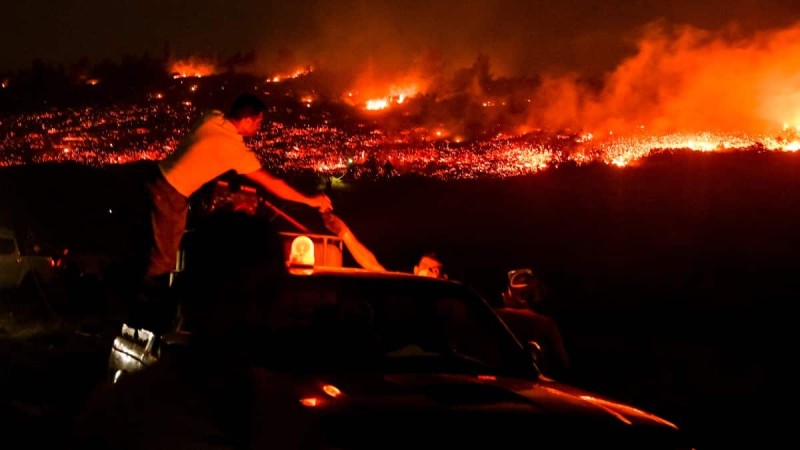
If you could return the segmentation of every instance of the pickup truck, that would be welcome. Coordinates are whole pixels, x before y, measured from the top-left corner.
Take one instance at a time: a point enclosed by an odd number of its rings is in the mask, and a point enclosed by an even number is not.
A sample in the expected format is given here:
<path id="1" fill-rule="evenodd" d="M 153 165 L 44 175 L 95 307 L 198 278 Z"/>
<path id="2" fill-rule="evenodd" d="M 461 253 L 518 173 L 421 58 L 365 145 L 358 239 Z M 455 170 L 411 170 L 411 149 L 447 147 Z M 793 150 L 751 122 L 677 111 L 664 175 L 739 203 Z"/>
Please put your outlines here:
<path id="1" fill-rule="evenodd" d="M 24 252 L 14 231 L 9 228 L 0 227 L 0 291 L 18 289 L 27 283 L 37 281 L 46 282 L 53 278 L 55 262 L 53 257 L 28 254 Z"/>

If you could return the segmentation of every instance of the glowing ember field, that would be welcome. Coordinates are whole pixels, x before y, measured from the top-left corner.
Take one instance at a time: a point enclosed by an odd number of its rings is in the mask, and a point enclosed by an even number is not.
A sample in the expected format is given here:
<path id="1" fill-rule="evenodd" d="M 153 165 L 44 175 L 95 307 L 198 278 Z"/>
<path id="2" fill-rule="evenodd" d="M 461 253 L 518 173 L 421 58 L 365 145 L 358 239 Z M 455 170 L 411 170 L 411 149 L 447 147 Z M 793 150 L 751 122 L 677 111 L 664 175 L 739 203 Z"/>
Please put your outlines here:
<path id="1" fill-rule="evenodd" d="M 492 139 L 464 144 L 441 141 L 419 144 L 406 143 L 401 137 L 384 137 L 379 134 L 354 144 L 351 138 L 342 139 L 342 146 L 325 144 L 318 146 L 298 140 L 292 142 L 292 149 L 285 156 L 295 164 L 325 174 L 342 174 L 352 164 L 363 164 L 372 154 L 379 164 L 388 162 L 401 173 L 412 172 L 439 179 L 498 178 L 534 173 L 564 164 L 580 165 L 598 163 L 620 167 L 633 166 L 650 156 L 678 151 L 719 152 L 743 151 L 748 152 L 782 151 L 795 152 L 800 146 L 797 136 L 791 138 L 707 133 L 654 136 L 635 136 L 620 138 L 593 139 L 580 135 L 531 133 L 520 136 L 498 136 Z M 264 155 L 272 155 L 267 145 L 258 150 Z M 341 148 L 353 149 L 342 154 Z"/>
<path id="2" fill-rule="evenodd" d="M 387 176 L 410 173 L 441 179 L 499 178 L 534 173 L 561 165 L 608 164 L 622 168 L 637 165 L 650 156 L 678 151 L 717 152 L 796 152 L 800 147 L 798 131 L 788 128 L 774 135 L 703 133 L 679 133 L 652 135 L 642 132 L 625 136 L 610 135 L 599 137 L 590 134 L 538 131 L 515 135 L 499 133 L 491 137 L 460 142 L 450 136 L 442 137 L 441 129 L 420 127 L 387 131 L 373 120 L 334 126 L 339 120 L 326 111 L 310 111 L 315 105 L 309 105 L 305 113 L 290 119 L 273 113 L 262 130 L 250 143 L 267 166 L 288 171 L 313 171 L 321 175 L 342 176 L 350 170 L 355 176 L 380 174 Z M 156 96 L 149 104 L 125 108 L 63 110 L 55 112 L 24 114 L 1 120 L 0 166 L 34 163 L 71 161 L 92 166 L 126 163 L 144 159 L 159 159 L 171 152 L 199 111 L 186 101 L 175 105 L 160 102 Z"/>

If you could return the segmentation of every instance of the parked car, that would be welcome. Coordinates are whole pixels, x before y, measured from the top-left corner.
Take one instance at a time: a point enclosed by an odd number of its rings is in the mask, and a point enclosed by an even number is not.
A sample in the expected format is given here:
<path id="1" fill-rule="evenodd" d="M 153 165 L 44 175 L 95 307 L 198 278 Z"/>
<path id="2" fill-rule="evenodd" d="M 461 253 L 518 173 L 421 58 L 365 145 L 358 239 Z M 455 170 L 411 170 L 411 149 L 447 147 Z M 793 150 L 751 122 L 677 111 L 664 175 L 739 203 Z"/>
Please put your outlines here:
<path id="1" fill-rule="evenodd" d="M 257 344 L 245 343 L 263 365 L 254 371 L 256 383 L 281 392 L 278 408 L 285 408 L 287 416 L 302 422 L 302 438 L 314 448 L 407 448 L 420 445 L 481 446 L 488 448 L 608 448 L 665 449 L 688 448 L 680 429 L 668 420 L 630 405 L 546 377 L 537 369 L 537 345 L 518 341 L 485 300 L 472 289 L 456 281 L 426 278 L 400 273 L 376 273 L 357 269 L 330 267 L 293 269 L 273 308 L 274 323 L 265 324 Z M 177 322 L 177 328 L 160 336 L 149 331 L 123 326 L 123 333 L 114 341 L 109 364 L 110 379 L 119 384 L 124 377 L 153 365 L 167 353 L 192 346 L 192 334 Z M 207 365 L 219 363 L 214 354 L 208 354 Z"/>
<path id="2" fill-rule="evenodd" d="M 54 277 L 54 259 L 49 256 L 26 252 L 14 231 L 9 228 L 0 228 L 0 291 L 5 290 L 16 289 L 26 284 L 40 282 L 48 282 Z"/>

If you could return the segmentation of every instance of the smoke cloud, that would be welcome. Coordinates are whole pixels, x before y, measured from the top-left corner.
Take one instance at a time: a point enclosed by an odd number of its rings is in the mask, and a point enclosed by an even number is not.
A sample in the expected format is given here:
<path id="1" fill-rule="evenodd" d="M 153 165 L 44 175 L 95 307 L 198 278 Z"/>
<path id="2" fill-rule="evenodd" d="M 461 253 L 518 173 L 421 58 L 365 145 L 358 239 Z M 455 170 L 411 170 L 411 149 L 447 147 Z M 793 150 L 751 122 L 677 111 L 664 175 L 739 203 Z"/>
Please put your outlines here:
<path id="1" fill-rule="evenodd" d="M 736 31 L 712 32 L 686 26 L 670 31 L 660 25 L 651 25 L 638 44 L 636 54 L 623 62 L 608 76 L 600 90 L 592 91 L 571 77 L 546 77 L 537 93 L 536 103 L 530 112 L 529 123 L 561 127 L 581 127 L 599 131 L 629 132 L 642 127 L 652 133 L 665 133 L 679 131 L 709 131 L 762 133 L 800 124 L 800 25 L 784 29 L 760 32 L 748 37 L 738 35 Z"/>
<path id="2" fill-rule="evenodd" d="M 259 59 L 260 70 L 289 71 L 301 65 L 312 65 L 319 70 L 318 78 L 329 92 L 357 93 L 360 100 L 391 95 L 411 87 L 417 98 L 430 104 L 409 106 L 426 125 L 446 127 L 452 133 L 468 137 L 501 129 L 519 131 L 545 128 L 624 133 L 642 130 L 653 133 L 704 131 L 768 132 L 800 123 L 800 23 L 761 31 L 730 23 L 713 28 L 677 25 L 663 18 L 642 26 L 634 26 L 642 15 L 633 9 L 624 28 L 611 6 L 596 5 L 589 11 L 547 10 L 506 1 L 471 0 L 460 2 L 370 2 L 347 0 L 338 2 L 313 2 L 302 33 L 295 32 L 283 39 L 273 32 L 269 45 L 280 49 Z M 765 20 L 745 1 L 729 5 L 740 12 L 749 10 L 755 24 Z M 691 2 L 679 2 L 686 14 L 705 13 Z M 592 22 L 604 14 L 609 24 Z M 524 27 L 526 21 L 537 26 Z"/>

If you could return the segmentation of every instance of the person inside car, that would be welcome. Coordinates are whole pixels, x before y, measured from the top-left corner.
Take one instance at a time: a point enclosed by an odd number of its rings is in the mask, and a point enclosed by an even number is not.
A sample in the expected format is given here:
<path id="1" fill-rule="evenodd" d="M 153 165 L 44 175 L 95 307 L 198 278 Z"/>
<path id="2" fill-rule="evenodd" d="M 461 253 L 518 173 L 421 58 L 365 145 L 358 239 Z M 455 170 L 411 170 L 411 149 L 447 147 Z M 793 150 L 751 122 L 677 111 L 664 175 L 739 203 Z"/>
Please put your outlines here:
<path id="1" fill-rule="evenodd" d="M 328 230 L 340 237 L 342 241 L 357 263 L 364 269 L 375 271 L 386 271 L 387 269 L 381 264 L 373 253 L 354 235 L 352 231 L 341 218 L 329 211 L 322 214 L 324 224 Z M 422 255 L 412 271 L 414 275 L 436 278 L 447 278 L 441 258 L 434 252 L 427 252 Z"/>
<path id="2" fill-rule="evenodd" d="M 434 278 L 440 278 L 447 279 L 448 277 L 444 269 L 444 265 L 436 252 L 427 252 L 422 255 L 418 263 L 414 266 L 413 273 L 419 276 L 424 276 Z"/>

